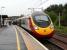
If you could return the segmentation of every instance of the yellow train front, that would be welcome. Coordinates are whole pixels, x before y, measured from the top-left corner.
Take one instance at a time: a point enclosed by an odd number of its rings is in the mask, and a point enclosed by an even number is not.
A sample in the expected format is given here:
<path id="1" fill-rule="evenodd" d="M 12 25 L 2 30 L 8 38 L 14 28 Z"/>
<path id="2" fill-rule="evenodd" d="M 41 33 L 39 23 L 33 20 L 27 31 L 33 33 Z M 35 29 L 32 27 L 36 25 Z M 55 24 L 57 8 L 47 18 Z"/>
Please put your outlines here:
<path id="1" fill-rule="evenodd" d="M 54 32 L 54 27 L 52 22 L 49 16 L 46 14 L 40 11 L 41 12 L 37 11 L 35 12 L 34 12 L 30 15 L 29 16 L 20 18 L 21 20 L 21 26 L 28 30 L 32 32 L 32 35 L 36 36 L 34 37 L 43 38 L 41 37 L 49 38 L 53 36 Z"/>
<path id="2" fill-rule="evenodd" d="M 36 12 L 32 13 L 32 14 L 29 20 L 30 20 L 29 25 L 30 23 L 30 27 L 33 33 L 33 35 L 37 36 L 35 37 L 39 37 L 42 38 L 40 37 L 51 38 L 53 36 L 54 32 L 54 27 L 52 22 L 49 16 L 45 14 L 42 12 Z"/>

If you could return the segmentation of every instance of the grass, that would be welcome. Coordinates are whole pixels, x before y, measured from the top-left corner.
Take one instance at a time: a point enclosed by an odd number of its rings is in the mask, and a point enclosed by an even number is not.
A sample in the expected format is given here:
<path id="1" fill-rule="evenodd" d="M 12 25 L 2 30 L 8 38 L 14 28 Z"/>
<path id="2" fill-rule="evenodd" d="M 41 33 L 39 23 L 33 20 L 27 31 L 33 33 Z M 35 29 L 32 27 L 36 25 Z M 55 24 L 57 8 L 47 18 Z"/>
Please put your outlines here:
<path id="1" fill-rule="evenodd" d="M 57 31 L 63 34 L 67 35 L 67 26 L 62 26 L 58 27 L 60 26 L 55 26 L 56 31 Z"/>

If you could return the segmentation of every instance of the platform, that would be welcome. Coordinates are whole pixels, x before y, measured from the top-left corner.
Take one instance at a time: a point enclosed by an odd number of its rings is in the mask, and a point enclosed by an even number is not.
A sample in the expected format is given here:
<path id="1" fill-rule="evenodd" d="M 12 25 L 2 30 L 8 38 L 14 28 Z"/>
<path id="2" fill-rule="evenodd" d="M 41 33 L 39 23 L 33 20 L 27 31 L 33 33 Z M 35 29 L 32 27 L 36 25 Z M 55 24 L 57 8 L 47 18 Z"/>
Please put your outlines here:
<path id="1" fill-rule="evenodd" d="M 37 39 L 32 36 L 27 32 L 23 29 L 15 25 L 10 26 L 1 28 L 0 29 L 0 50 L 48 50 L 48 48 L 47 48 L 43 45 L 37 40 L 35 40 Z"/>
<path id="2" fill-rule="evenodd" d="M 8 26 L 10 27 L 3 28 L 1 29 L 0 27 L 0 50 L 18 50 L 17 41 L 16 32 L 14 28 L 12 27 L 14 26 Z M 21 48 L 19 49 L 23 50 L 27 50 L 27 48 L 24 42 L 23 38 L 22 38 L 18 35 L 21 41 L 22 41 L 21 44 Z"/>

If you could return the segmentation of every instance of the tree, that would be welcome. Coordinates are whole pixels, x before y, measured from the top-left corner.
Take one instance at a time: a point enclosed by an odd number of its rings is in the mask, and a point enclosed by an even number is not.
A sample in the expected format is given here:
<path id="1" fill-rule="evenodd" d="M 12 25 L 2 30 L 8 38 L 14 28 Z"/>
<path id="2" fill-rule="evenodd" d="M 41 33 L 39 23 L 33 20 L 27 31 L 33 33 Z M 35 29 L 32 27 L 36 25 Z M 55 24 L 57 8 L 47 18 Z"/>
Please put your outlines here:
<path id="1" fill-rule="evenodd" d="M 50 11 L 52 12 L 48 12 L 48 14 L 51 18 L 53 22 L 55 22 L 57 18 L 57 15 L 53 12 L 55 11 Z"/>
<path id="2" fill-rule="evenodd" d="M 60 13 L 60 16 L 62 25 L 67 25 L 66 22 L 67 24 L 67 4 L 64 5 L 64 7 L 61 3 L 60 5 L 52 5 L 45 10 L 44 11 L 45 13 L 46 11 L 47 15 L 48 13 L 54 23 L 58 23 L 58 18 Z"/>

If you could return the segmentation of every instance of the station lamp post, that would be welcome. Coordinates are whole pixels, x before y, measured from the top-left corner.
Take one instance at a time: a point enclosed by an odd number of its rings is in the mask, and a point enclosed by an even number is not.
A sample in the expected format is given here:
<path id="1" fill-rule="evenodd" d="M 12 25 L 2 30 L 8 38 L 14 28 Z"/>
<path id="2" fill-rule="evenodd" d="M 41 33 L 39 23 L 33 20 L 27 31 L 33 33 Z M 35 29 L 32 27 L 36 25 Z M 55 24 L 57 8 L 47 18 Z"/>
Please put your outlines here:
<path id="1" fill-rule="evenodd" d="M 2 12 L 3 8 L 5 8 L 3 5 L 1 8 L 1 27 L 2 25 L 2 20 L 3 22 L 2 16 Z"/>
<path id="2" fill-rule="evenodd" d="M 58 16 L 59 25 L 59 29 L 60 27 L 60 11 L 59 14 L 59 18 Z"/>

